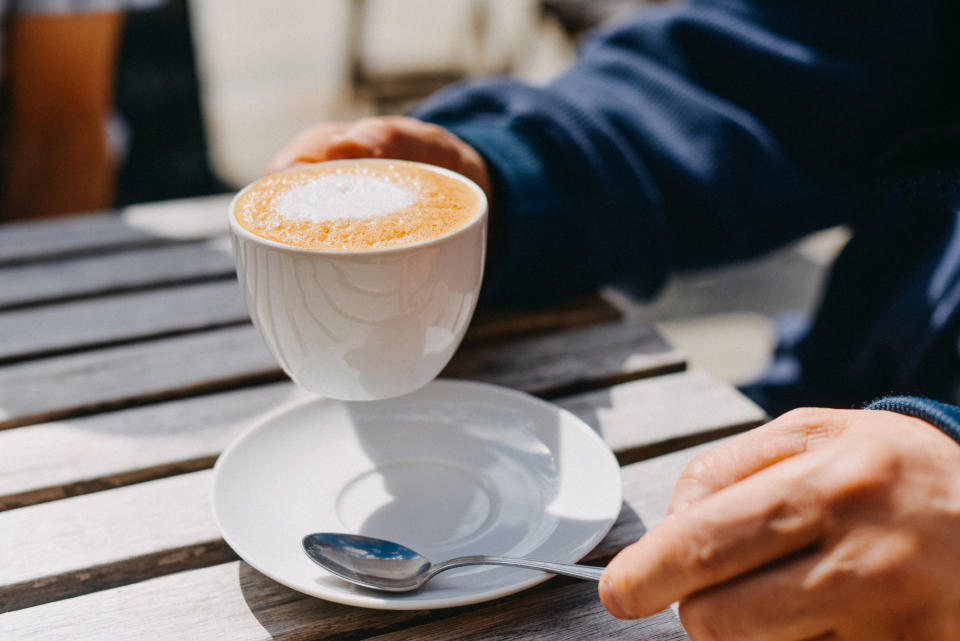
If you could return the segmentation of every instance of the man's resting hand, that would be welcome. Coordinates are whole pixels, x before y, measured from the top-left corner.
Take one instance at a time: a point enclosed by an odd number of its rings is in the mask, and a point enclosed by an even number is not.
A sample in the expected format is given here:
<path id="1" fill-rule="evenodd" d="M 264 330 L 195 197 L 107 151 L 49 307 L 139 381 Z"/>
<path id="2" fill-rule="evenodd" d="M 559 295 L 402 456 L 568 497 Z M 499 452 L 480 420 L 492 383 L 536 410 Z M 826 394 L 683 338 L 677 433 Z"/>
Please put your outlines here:
<path id="1" fill-rule="evenodd" d="M 960 445 L 923 420 L 885 411 L 800 409 L 714 447 L 691 462 L 679 480 L 673 498 L 670 517 L 616 557 L 607 568 L 599 588 L 602 601 L 613 614 L 622 618 L 648 616 L 679 600 L 681 618 L 692 641 L 797 641 L 819 639 L 854 641 L 906 639 L 956 641 L 960 633 Z"/>
<path id="2" fill-rule="evenodd" d="M 303 163 L 355 158 L 388 158 L 415 161 L 441 166 L 461 174 L 473 180 L 490 196 L 490 181 L 486 165 L 482 157 L 473 147 L 442 127 L 404 116 L 385 116 L 362 119 L 351 123 L 321 123 L 304 130 L 276 155 L 268 169 L 272 173 Z"/>

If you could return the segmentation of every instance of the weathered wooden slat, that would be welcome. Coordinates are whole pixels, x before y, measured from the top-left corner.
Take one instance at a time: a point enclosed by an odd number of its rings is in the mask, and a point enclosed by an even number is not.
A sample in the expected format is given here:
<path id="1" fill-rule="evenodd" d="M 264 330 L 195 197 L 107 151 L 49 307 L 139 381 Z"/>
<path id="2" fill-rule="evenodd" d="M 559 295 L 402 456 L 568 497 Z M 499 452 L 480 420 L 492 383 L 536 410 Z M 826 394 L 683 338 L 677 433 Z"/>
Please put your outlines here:
<path id="1" fill-rule="evenodd" d="M 53 262 L 28 263 L 0 269 L 4 285 L 0 292 L 0 310 L 143 288 L 206 280 L 234 278 L 234 264 L 227 239 L 223 238 L 210 241 L 172 244 L 135 251 L 115 252 L 98 255 L 89 255 Z"/>
<path id="2" fill-rule="evenodd" d="M 533 338 L 467 346 L 458 352 L 444 372 L 443 376 L 491 382 L 545 396 L 555 397 L 646 376 L 652 376 L 685 369 L 685 357 L 665 342 L 652 325 L 644 323 L 615 323 L 592 326 L 571 332 L 559 332 Z"/>
<path id="3" fill-rule="evenodd" d="M 222 561 L 229 554 L 205 505 L 193 504 L 207 495 L 210 471 L 203 471 L 0 513 L 0 610 L 12 609 L 79 594 L 117 584 Z M 669 408 L 673 406 L 686 378 L 692 392 L 703 392 L 703 398 L 687 397 L 688 404 L 701 404 L 703 412 L 689 411 L 688 417 L 702 416 L 703 425 L 689 424 L 690 432 L 714 430 L 718 421 L 705 410 L 721 406 L 718 396 L 699 374 L 682 373 L 670 380 L 655 378 L 626 385 L 647 387 L 645 394 L 616 394 L 619 403 L 593 417 L 599 433 L 634 450 L 630 438 L 642 439 L 670 426 Z M 739 426 L 756 414 L 756 408 L 723 383 L 713 381 L 713 387 L 730 389 L 729 409 L 717 412 Z M 623 516 L 619 527 L 625 534 L 612 533 L 608 540 L 623 541 L 635 524 Z M 35 452 L 34 465 L 51 457 Z M 28 540 L 23 540 L 23 532 L 34 533 Z M 652 412 L 648 405 L 659 405 Z M 85 525 L 77 531 L 78 522 Z"/>
<path id="4" fill-rule="evenodd" d="M 227 230 L 227 209 L 231 195 L 214 196 L 174 200 L 134 206 L 118 212 L 81 215 L 30 223 L 16 223 L 0 225 L 0 264 L 9 264 L 37 260 L 46 260 L 93 253 L 98 251 L 149 246 L 165 240 L 195 240 L 224 234 Z"/>
<path id="5" fill-rule="evenodd" d="M 308 395 L 288 382 L 275 384 L 173 401 L 69 420 L 35 425 L 29 429 L 0 431 L 0 511 L 211 467 L 217 455 L 249 420 L 279 405 Z M 763 419 L 762 411 L 734 390 L 700 372 L 683 372 L 614 386 L 606 395 L 595 392 L 559 400 L 559 404 L 574 412 L 602 434 L 622 463 L 648 458 L 674 447 L 693 444 L 750 427 Z"/>
<path id="6" fill-rule="evenodd" d="M 309 395 L 289 382 L 172 401 L 69 420 L 46 423 L 24 429 L 0 431 L 0 511 L 131 484 L 211 467 L 217 455 L 250 419 L 280 405 Z M 688 445 L 751 426 L 764 418 L 761 410 L 724 383 L 717 382 L 701 372 L 690 371 L 617 385 L 606 392 L 593 392 L 557 401 L 601 432 L 622 463 L 652 457 L 676 445 Z"/>
<path id="7" fill-rule="evenodd" d="M 679 641 L 688 639 L 674 612 L 666 610 L 646 619 L 626 621 L 616 619 L 603 609 L 598 602 L 596 584 L 580 583 L 551 590 L 538 591 L 526 597 L 472 610 L 452 619 L 442 619 L 369 638 L 369 641 L 458 641 L 463 639 L 544 641 L 581 641 L 585 639 L 621 639 L 655 641 Z"/>
<path id="8" fill-rule="evenodd" d="M 583 597 L 572 583 L 554 580 L 524 593 L 497 603 L 456 610 L 432 612 L 382 612 L 342 606 L 307 597 L 271 581 L 242 562 L 230 562 L 207 568 L 184 571 L 116 588 L 97 591 L 68 600 L 44 604 L 0 614 L 0 638 L 89 640 L 94 639 L 228 639 L 243 641 L 309 639 L 362 638 L 381 633 L 397 632 L 413 625 L 425 625 L 427 633 L 470 630 L 463 624 L 483 625 L 482 619 L 503 608 L 512 614 L 525 611 L 547 631 L 559 611 L 542 605 L 552 602 L 547 596 L 570 600 L 571 619 L 565 623 L 566 629 L 582 633 L 568 638 L 587 638 L 603 615 L 599 602 Z M 625 506 L 615 527 L 586 560 L 604 560 L 644 532 L 644 524 L 650 527 L 662 520 L 671 487 L 688 460 L 704 446 L 623 467 Z M 660 639 L 682 638 L 667 613 L 643 630 L 645 634 L 661 634 Z M 139 488 L 129 488 L 128 504 L 137 509 L 150 510 L 133 496 Z M 190 481 L 204 480 L 204 472 L 191 476 Z M 55 505 L 95 497 L 82 497 L 59 502 Z M 497 635 L 509 628 L 509 618 Z M 18 540 L 34 538 L 21 534 Z M 108 541 L 121 543 L 119 536 Z M 483 611 L 484 617 L 471 614 Z M 565 638 L 547 635 L 540 638 Z M 170 478 L 155 484 L 171 482 Z"/>
<path id="9" fill-rule="evenodd" d="M 222 237 L 227 231 L 227 196 L 203 198 L 135 206 L 124 211 L 123 215 L 88 215 L 37 224 L 0 226 L 0 269 L 6 285 L 0 292 L 0 309 L 146 287 L 216 278 L 229 278 L 233 271 L 228 245 Z M 573 300 L 547 309 L 491 311 L 481 312 L 467 334 L 467 342 L 616 320 L 620 313 L 598 295 Z M 39 264 L 19 264 L 16 256 L 40 256 L 48 260 Z M 171 243 L 173 242 L 218 238 L 210 243 Z"/>
<path id="10" fill-rule="evenodd" d="M 251 419 L 287 402 L 306 397 L 307 393 L 287 381 L 221 393 L 171 401 L 80 418 L 35 425 L 30 428 L 0 431 L 0 511 L 211 467 L 216 457 Z"/>
<path id="11" fill-rule="evenodd" d="M 672 497 L 673 489 L 680 474 L 689 462 L 699 454 L 709 449 L 718 443 L 720 439 L 622 467 L 623 492 L 627 502 L 636 510 L 647 530 L 657 526 L 664 520 Z M 630 533 L 613 531 L 606 539 L 616 538 L 614 545 L 618 549 L 638 538 Z M 637 497 L 639 502 L 635 503 L 632 497 Z"/>
<path id="12" fill-rule="evenodd" d="M 101 296 L 95 298 L 0 312 L 0 364 L 113 344 L 244 323 L 249 319 L 237 282 L 232 279 L 205 282 Z M 556 307 L 534 310 L 521 314 L 513 312 L 480 312 L 469 329 L 464 342 L 469 344 L 491 339 L 517 336 L 613 321 L 619 318 L 619 312 L 599 296 L 591 296 Z"/>
<path id="13" fill-rule="evenodd" d="M 37 426 L 30 430 L 0 432 L 0 510 L 76 495 L 208 467 L 244 418 L 256 415 L 296 393 L 292 385 L 281 384 L 191 399 L 178 400 Z M 103 340 L 137 336 L 170 328 L 176 331 L 229 321 L 237 314 L 246 317 L 236 286 L 230 282 L 205 284 L 158 291 L 0 314 L 0 361 L 32 352 L 73 349 Z M 481 315 L 472 326 L 481 337 L 526 333 L 532 326 L 557 329 L 610 317 L 612 308 L 599 297 L 580 300 L 579 311 L 571 307 L 530 313 L 534 318 L 494 314 Z M 137 438 L 151 438 L 151 449 L 140 448 Z M 88 456 L 90 451 L 101 451 L 101 456 Z"/>
<path id="14" fill-rule="evenodd" d="M 0 429 L 88 414 L 99 411 L 226 389 L 239 384 L 281 379 L 281 374 L 259 336 L 250 325 L 8 365 L 0 368 Z M 613 323 L 489 345 L 466 346 L 456 354 L 444 376 L 487 381 L 547 396 L 552 396 L 684 368 L 683 356 L 665 344 L 650 325 Z"/>
<path id="15" fill-rule="evenodd" d="M 512 336 L 520 336 L 537 332 L 546 332 L 561 329 L 615 321 L 621 317 L 620 311 L 597 294 L 578 298 L 551 307 L 519 311 L 511 310 L 482 310 L 478 311 L 464 339 L 465 343 L 477 343 L 492 339 L 501 339 Z"/>
<path id="16" fill-rule="evenodd" d="M 558 404 L 578 415 L 600 433 L 616 453 L 622 465 L 695 445 L 754 427 L 767 419 L 764 411 L 729 385 L 720 383 L 703 371 L 690 371 L 617 386 L 558 400 Z"/>
<path id="17" fill-rule="evenodd" d="M 185 399 L 0 432 L 0 511 L 211 467 L 217 455 L 250 419 L 307 394 L 289 382 Z M 651 457 L 676 446 L 689 445 L 749 427 L 764 419 L 762 411 L 730 387 L 694 370 L 617 385 L 606 392 L 593 392 L 558 400 L 602 434 L 623 463 Z"/>
<path id="18" fill-rule="evenodd" d="M 154 337 L 246 323 L 249 319 L 238 284 L 232 279 L 71 302 L 54 305 L 0 312 L 0 363 Z"/>
<path id="19" fill-rule="evenodd" d="M 22 641 L 103 641 L 107 639 L 118 641 L 167 641 L 227 639 L 239 641 L 295 640 L 333 638 L 340 633 L 363 631 L 372 634 L 429 616 L 422 612 L 379 612 L 335 604 L 307 597 L 272 581 L 241 562 L 232 562 L 204 569 L 182 572 L 132 585 L 22 610 L 0 614 L 0 638 Z"/>
<path id="20" fill-rule="evenodd" d="M 10 547 L 0 553 L 0 612 L 109 586 L 126 583 L 133 579 L 161 575 L 186 567 L 209 566 L 232 557 L 220 538 L 209 507 L 210 470 L 205 470 L 132 486 L 4 512 L 0 518 L 3 539 L 24 539 L 20 552 Z"/>
<path id="21" fill-rule="evenodd" d="M 8 223 L 0 226 L 0 264 L 6 265 L 24 262 L 29 260 L 57 258 L 121 246 L 142 246 L 156 241 L 156 237 L 152 234 L 125 224 L 117 213 L 101 213 L 75 216 L 29 223 Z"/>
<path id="22" fill-rule="evenodd" d="M 4 428 L 92 413 L 98 411 L 218 390 L 251 381 L 275 380 L 281 378 L 272 357 L 252 326 L 242 326 L 118 347 L 9 365 L 0 368 L 0 428 Z"/>

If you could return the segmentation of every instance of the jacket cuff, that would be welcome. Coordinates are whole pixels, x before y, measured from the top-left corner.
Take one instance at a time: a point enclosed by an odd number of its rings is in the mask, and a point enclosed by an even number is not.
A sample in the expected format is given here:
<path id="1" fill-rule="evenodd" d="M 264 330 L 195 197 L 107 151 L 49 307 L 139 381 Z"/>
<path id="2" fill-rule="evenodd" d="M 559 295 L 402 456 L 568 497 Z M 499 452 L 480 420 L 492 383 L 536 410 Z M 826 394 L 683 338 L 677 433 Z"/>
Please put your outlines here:
<path id="1" fill-rule="evenodd" d="M 894 396 L 883 398 L 872 402 L 863 409 L 893 411 L 927 421 L 935 426 L 959 443 L 960 443 L 960 407 L 926 398 L 909 396 Z"/>

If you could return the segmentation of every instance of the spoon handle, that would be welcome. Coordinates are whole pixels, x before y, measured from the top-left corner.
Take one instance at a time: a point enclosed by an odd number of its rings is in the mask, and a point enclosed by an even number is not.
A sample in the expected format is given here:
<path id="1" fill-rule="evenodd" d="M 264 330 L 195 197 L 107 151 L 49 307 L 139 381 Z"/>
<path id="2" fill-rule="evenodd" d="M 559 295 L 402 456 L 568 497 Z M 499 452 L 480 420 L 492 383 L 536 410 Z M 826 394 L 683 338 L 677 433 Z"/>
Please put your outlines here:
<path id="1" fill-rule="evenodd" d="M 474 555 L 455 558 L 436 564 L 431 568 L 430 576 L 449 569 L 472 565 L 496 565 L 517 567 L 540 570 L 551 573 L 581 579 L 599 581 L 604 568 L 583 565 L 548 562 L 519 558 L 483 555 Z"/>

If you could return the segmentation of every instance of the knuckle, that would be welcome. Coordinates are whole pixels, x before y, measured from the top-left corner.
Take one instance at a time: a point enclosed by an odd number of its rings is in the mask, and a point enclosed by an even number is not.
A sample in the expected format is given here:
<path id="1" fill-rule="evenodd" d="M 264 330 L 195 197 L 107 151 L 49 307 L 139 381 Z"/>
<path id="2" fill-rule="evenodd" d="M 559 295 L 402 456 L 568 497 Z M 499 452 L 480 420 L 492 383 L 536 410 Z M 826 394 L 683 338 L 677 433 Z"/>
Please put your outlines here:
<path id="1" fill-rule="evenodd" d="M 724 551 L 714 539 L 697 535 L 690 537 L 690 542 L 686 552 L 687 560 L 686 567 L 696 576 L 708 578 L 716 575 L 724 560 Z"/>
<path id="2" fill-rule="evenodd" d="M 864 557 L 859 575 L 872 582 L 876 582 L 892 588 L 898 592 L 911 587 L 912 580 L 918 569 L 918 559 L 922 554 L 920 541 L 910 533 L 901 531 L 882 537 L 875 541 L 868 553 Z"/>
<path id="3" fill-rule="evenodd" d="M 818 531 L 823 520 L 823 507 L 815 500 L 808 500 L 785 497 L 770 504 L 767 508 L 763 518 L 764 527 L 768 535 L 806 540 L 811 535 Z"/>
<path id="4" fill-rule="evenodd" d="M 817 420 L 821 417 L 824 410 L 813 407 L 799 407 L 790 410 L 783 415 L 796 420 L 812 419 Z"/>
<path id="5" fill-rule="evenodd" d="M 389 121 L 382 117 L 372 117 L 360 119 L 356 122 L 352 133 L 362 133 L 364 136 L 376 138 L 382 141 L 388 140 L 397 135 L 399 130 L 396 124 Z"/>
<path id="6" fill-rule="evenodd" d="M 388 118 L 381 116 L 372 116 L 361 118 L 355 121 L 354 127 L 363 128 L 378 128 L 386 126 L 389 122 Z"/>
<path id="7" fill-rule="evenodd" d="M 710 475 L 713 468 L 713 460 L 712 451 L 708 451 L 700 454 L 690 461 L 686 466 L 678 479 L 687 482 L 698 482 L 702 479 Z"/>
<path id="8" fill-rule="evenodd" d="M 393 114 L 384 116 L 374 117 L 380 122 L 396 128 L 413 127 L 421 125 L 427 125 L 428 123 L 406 116 Z"/>
<path id="9" fill-rule="evenodd" d="M 367 145 L 352 139 L 345 139 L 332 142 L 328 147 L 325 155 L 327 159 L 333 160 L 337 159 L 358 157 L 366 155 L 373 155 L 371 148 Z"/>
<path id="10" fill-rule="evenodd" d="M 863 442 L 853 451 L 848 450 L 839 457 L 834 468 L 829 502 L 834 509 L 847 510 L 853 507 L 862 507 L 873 506 L 879 501 L 886 501 L 901 475 L 901 462 L 898 453 L 878 442 Z"/>
<path id="11" fill-rule="evenodd" d="M 446 131 L 446 129 L 439 125 L 414 118 L 396 115 L 387 117 L 387 121 L 400 129 L 422 132 L 427 132 Z"/>
<path id="12" fill-rule="evenodd" d="M 839 594 L 861 594 L 867 592 L 878 594 L 896 594 L 901 596 L 904 606 L 911 600 L 923 600 L 931 595 L 922 587 L 929 581 L 926 576 L 918 576 L 917 557 L 920 553 L 919 541 L 914 537 L 902 532 L 883 535 L 875 532 L 867 532 L 853 535 L 841 542 L 820 562 L 807 579 L 805 587 L 816 590 L 825 590 Z"/>
<path id="13" fill-rule="evenodd" d="M 313 125 L 303 130 L 297 135 L 296 140 L 313 140 L 318 139 L 322 140 L 331 134 L 336 133 L 342 129 L 341 125 L 323 122 Z"/>
<path id="14" fill-rule="evenodd" d="M 798 446 L 797 451 L 807 451 L 824 442 L 828 442 L 831 438 L 843 433 L 849 428 L 851 417 L 850 410 L 843 410 L 809 407 L 800 407 L 787 412 L 758 429 L 768 434 L 776 434 L 796 439 Z"/>
<path id="15" fill-rule="evenodd" d="M 825 421 L 828 417 L 830 410 L 812 407 L 799 407 L 791 410 L 782 415 L 779 420 L 791 424 L 817 425 Z"/>
<path id="16" fill-rule="evenodd" d="M 712 458 L 706 453 L 698 455 L 694 460 L 690 461 L 680 474 L 680 478 L 677 479 L 677 484 L 692 485 L 699 485 L 703 479 L 709 477 L 713 466 L 711 462 Z"/>

